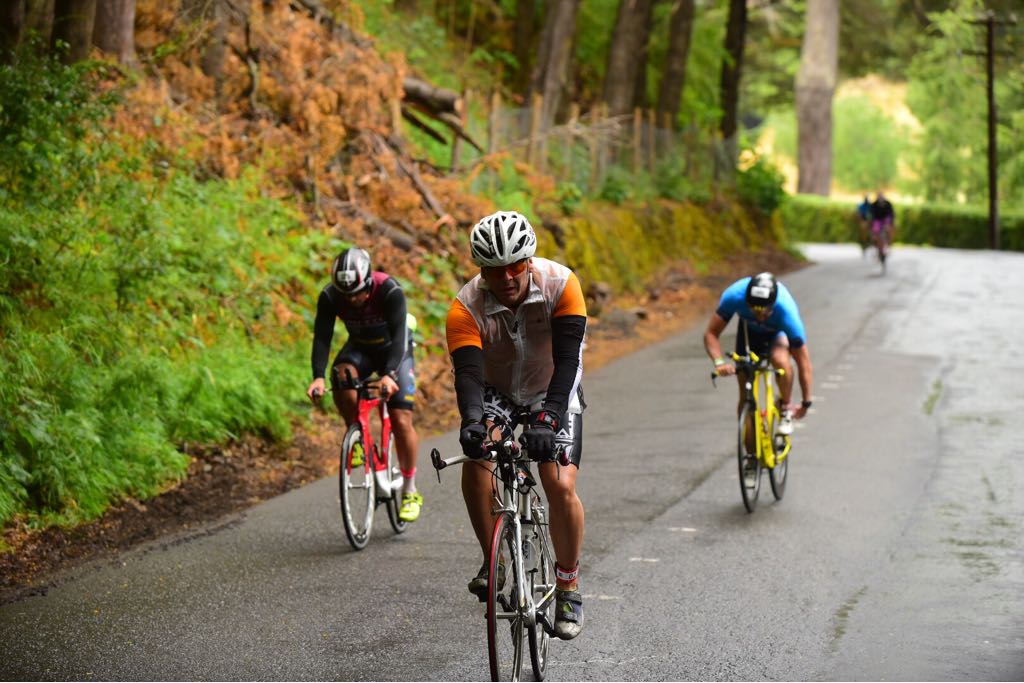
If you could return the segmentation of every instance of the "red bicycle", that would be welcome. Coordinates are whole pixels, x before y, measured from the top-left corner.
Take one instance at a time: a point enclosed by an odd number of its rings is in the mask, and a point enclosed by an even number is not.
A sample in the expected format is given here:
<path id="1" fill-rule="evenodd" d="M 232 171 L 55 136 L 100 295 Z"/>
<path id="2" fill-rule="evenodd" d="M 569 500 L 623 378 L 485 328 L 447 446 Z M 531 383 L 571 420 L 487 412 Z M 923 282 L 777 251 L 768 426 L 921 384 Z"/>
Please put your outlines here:
<path id="1" fill-rule="evenodd" d="M 358 398 L 358 418 L 346 431 L 341 449 L 339 476 L 340 506 L 345 532 L 352 546 L 357 550 L 365 548 L 370 539 L 376 506 L 383 504 L 386 508 L 390 523 L 396 534 L 404 533 L 409 524 L 399 518 L 403 480 L 392 434 L 386 398 L 381 395 L 379 378 L 372 378 L 362 381 L 354 378 L 346 371 L 346 382 L 341 389 L 356 389 Z M 380 420 L 379 441 L 375 444 L 371 422 Z"/>

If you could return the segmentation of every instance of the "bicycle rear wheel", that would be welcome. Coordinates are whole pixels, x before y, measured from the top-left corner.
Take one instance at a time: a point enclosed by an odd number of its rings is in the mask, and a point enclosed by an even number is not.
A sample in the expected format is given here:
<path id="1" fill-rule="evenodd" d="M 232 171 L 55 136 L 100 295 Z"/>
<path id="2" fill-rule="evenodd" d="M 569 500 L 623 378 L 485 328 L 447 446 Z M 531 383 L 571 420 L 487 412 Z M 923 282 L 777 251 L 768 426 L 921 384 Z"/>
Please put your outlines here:
<path id="1" fill-rule="evenodd" d="M 553 594 L 547 603 L 541 610 L 540 605 L 544 598 L 554 587 L 554 562 L 551 549 L 545 533 L 544 511 L 537 498 L 534 504 L 532 530 L 528 533 L 524 532 L 524 545 L 528 541 L 531 547 L 531 555 L 527 556 L 530 586 L 533 604 L 538 605 L 538 617 L 543 613 L 548 624 L 553 625 L 555 617 L 555 602 Z M 535 680 L 544 681 L 550 636 L 539 622 L 527 627 L 531 662 Z"/>
<path id="2" fill-rule="evenodd" d="M 515 527 L 510 513 L 506 512 L 500 515 L 495 525 L 489 558 L 489 569 L 487 593 L 487 631 L 491 681 L 519 681 L 523 660 L 524 620 L 519 606 L 515 565 Z"/>
<path id="3" fill-rule="evenodd" d="M 343 440 L 340 459 L 339 480 L 340 506 L 344 529 L 351 545 L 357 550 L 365 548 L 371 536 L 375 503 L 375 480 L 372 467 L 372 457 L 366 450 L 362 432 L 358 424 L 353 424 L 347 431 Z"/>
<path id="4" fill-rule="evenodd" d="M 739 479 L 743 503 L 749 514 L 755 510 L 759 493 L 761 476 L 761 464 L 756 455 L 756 431 L 753 420 L 758 419 L 756 415 L 751 416 L 751 405 L 744 405 L 740 415 L 738 426 L 738 465 Z M 748 446 L 752 447 L 752 453 Z"/>
<path id="5" fill-rule="evenodd" d="M 408 527 L 409 523 L 400 519 L 399 514 L 401 506 L 401 490 L 394 487 L 402 476 L 397 456 L 395 441 L 392 435 L 389 441 L 387 457 L 387 480 L 391 490 L 391 496 L 387 499 L 386 508 L 391 526 L 396 534 L 402 534 Z"/>
<path id="6" fill-rule="evenodd" d="M 768 470 L 770 484 L 773 495 L 776 500 L 781 500 L 784 495 L 788 473 L 790 438 L 776 432 L 777 426 L 778 413 L 772 410 L 769 427 L 772 435 L 772 444 L 775 466 Z"/>

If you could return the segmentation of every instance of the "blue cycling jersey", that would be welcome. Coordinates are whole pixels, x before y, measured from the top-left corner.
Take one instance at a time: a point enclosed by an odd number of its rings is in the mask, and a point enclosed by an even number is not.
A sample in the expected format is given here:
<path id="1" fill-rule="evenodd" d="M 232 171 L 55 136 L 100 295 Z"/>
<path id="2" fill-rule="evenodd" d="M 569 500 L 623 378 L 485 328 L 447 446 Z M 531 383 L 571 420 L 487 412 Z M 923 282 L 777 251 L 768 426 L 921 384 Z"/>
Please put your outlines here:
<path id="1" fill-rule="evenodd" d="M 732 284 L 723 292 L 716 312 L 727 324 L 734 314 L 738 314 L 741 319 L 747 321 L 749 328 L 752 332 L 763 334 L 786 333 L 792 349 L 801 347 L 807 341 L 803 323 L 796 302 L 784 284 L 778 283 L 778 293 L 775 305 L 770 316 L 764 321 L 757 321 L 746 302 L 745 296 L 750 277 L 746 277 Z"/>

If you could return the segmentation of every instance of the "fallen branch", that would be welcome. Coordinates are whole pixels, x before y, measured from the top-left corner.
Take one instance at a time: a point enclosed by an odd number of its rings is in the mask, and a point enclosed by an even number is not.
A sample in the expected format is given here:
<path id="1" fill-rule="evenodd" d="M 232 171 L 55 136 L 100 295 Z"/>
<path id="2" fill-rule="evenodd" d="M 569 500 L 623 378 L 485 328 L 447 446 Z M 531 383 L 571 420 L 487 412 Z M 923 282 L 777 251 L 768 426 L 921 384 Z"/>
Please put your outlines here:
<path id="1" fill-rule="evenodd" d="M 394 226 L 368 211 L 349 201 L 344 201 L 332 198 L 323 198 L 333 207 L 349 218 L 357 218 L 365 224 L 370 234 L 389 239 L 395 247 L 403 251 L 411 251 L 417 241 L 414 235 Z"/>

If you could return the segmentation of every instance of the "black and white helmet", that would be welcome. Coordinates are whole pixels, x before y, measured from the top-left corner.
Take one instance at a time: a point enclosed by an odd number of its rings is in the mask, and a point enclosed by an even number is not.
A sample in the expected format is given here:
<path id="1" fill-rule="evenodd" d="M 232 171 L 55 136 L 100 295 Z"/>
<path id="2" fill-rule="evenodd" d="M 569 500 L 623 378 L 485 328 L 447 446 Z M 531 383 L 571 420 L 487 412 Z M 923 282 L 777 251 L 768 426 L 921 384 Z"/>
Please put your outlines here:
<path id="1" fill-rule="evenodd" d="M 483 218 L 473 228 L 470 235 L 471 253 L 474 263 L 479 266 L 505 266 L 533 256 L 536 250 L 537 240 L 534 230 L 524 215 L 514 211 L 500 211 Z"/>
<path id="2" fill-rule="evenodd" d="M 352 247 L 343 251 L 334 261 L 331 271 L 332 285 L 341 293 L 347 295 L 355 294 L 370 286 L 371 282 L 371 264 L 369 254 L 364 250 L 356 247 Z"/>

